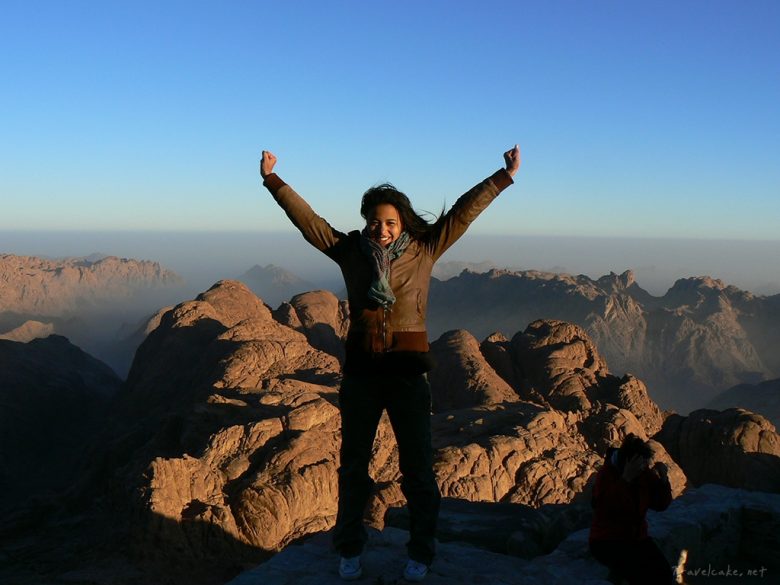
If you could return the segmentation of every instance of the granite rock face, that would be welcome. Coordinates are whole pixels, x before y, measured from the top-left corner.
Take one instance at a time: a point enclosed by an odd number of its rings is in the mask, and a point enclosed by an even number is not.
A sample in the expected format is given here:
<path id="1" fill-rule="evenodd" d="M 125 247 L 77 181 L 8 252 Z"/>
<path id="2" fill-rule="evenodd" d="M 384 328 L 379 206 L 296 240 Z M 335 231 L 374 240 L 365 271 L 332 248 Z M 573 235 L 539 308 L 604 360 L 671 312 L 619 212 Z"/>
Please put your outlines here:
<path id="1" fill-rule="evenodd" d="M 304 335 L 274 320 L 268 307 L 238 281 L 222 281 L 205 293 L 168 311 L 140 347 L 121 398 L 121 411 L 127 420 L 142 420 L 130 432 L 145 439 L 137 444 L 121 474 L 139 495 L 133 504 L 140 515 L 149 519 L 136 535 L 139 544 L 149 538 L 159 538 L 157 518 L 171 519 L 172 534 L 164 535 L 196 556 L 209 548 L 209 541 L 237 542 L 272 552 L 304 534 L 331 526 L 335 515 L 337 458 L 339 422 L 336 393 L 340 370 L 337 358 L 312 348 Z"/>
<path id="2" fill-rule="evenodd" d="M 703 409 L 692 412 L 688 417 L 672 415 L 665 422 L 663 428 L 656 438 L 679 464 L 692 484 L 716 483 L 724 485 L 768 492 L 780 492 L 780 438 L 774 426 L 762 416 L 740 409 L 729 409 L 721 411 Z"/>
<path id="3" fill-rule="evenodd" d="M 440 366 L 431 375 L 434 414 L 432 424 L 437 455 L 435 467 L 443 495 L 472 501 L 520 503 L 535 507 L 588 498 L 589 482 L 608 446 L 617 445 L 630 432 L 649 440 L 663 426 L 663 416 L 640 381 L 633 377 L 615 378 L 582 328 L 559 321 L 537 321 L 508 341 L 500 335 L 489 336 L 480 346 L 467 331 L 448 332 L 431 345 Z M 656 444 L 657 460 L 668 464 L 675 496 L 683 491 L 686 481 L 683 473 L 660 445 Z"/>
<path id="4" fill-rule="evenodd" d="M 560 410 L 571 411 L 589 410 L 591 406 L 587 391 L 598 386 L 599 378 L 606 377 L 608 372 L 606 364 L 599 354 L 595 346 L 581 328 L 561 321 L 535 321 L 529 325 L 523 335 L 515 336 L 512 341 L 514 355 L 525 380 L 555 408 Z"/>
<path id="5" fill-rule="evenodd" d="M 443 496 L 475 501 L 493 501 L 521 503 L 536 507 L 543 504 L 568 502 L 583 491 L 588 480 L 600 462 L 600 456 L 589 449 L 584 438 L 577 430 L 578 417 L 551 410 L 526 402 L 516 402 L 486 407 L 480 407 L 436 415 L 433 420 L 434 444 L 438 453 L 435 463 L 435 468 Z"/>
<path id="6" fill-rule="evenodd" d="M 480 344 L 471 334 L 463 330 L 454 330 L 444 334 L 437 340 L 431 344 L 431 351 L 437 366 L 429 373 L 433 394 L 433 412 L 440 412 L 455 409 L 517 401 L 519 398 L 510 385 L 491 368 L 480 351 Z"/>
<path id="7" fill-rule="evenodd" d="M 136 486 L 135 507 L 150 518 L 138 536 L 139 542 L 154 536 L 160 516 L 173 521 L 174 533 L 165 535 L 196 556 L 216 532 L 228 540 L 275 552 L 305 534 L 329 528 L 335 520 L 339 421 L 336 398 L 341 369 L 336 355 L 313 348 L 313 342 L 325 348 L 345 335 L 346 313 L 340 301 L 325 292 L 300 295 L 274 313 L 238 281 L 222 281 L 205 293 L 166 312 L 139 349 L 120 402 L 124 419 L 145 421 L 130 434 L 148 436 L 144 444 L 138 444 L 123 471 L 123 483 Z M 648 439 L 660 428 L 662 417 L 639 380 L 614 378 L 583 329 L 561 322 L 538 322 L 513 338 L 505 353 L 505 379 L 490 366 L 482 351 L 505 340 L 494 338 L 481 344 L 465 331 L 453 331 L 431 344 L 439 366 L 431 375 L 434 409 L 435 470 L 443 495 L 470 501 L 516 503 L 535 508 L 587 498 L 589 482 L 602 460 L 603 450 L 632 431 Z M 371 525 L 382 528 L 387 508 L 402 505 L 396 449 L 389 423 L 383 418 L 375 441 L 372 474 L 377 486 L 367 514 Z M 657 458 L 670 464 L 676 495 L 685 487 L 685 477 L 659 445 Z"/>
<path id="8" fill-rule="evenodd" d="M 144 520 L 136 523 L 132 541 L 142 551 L 148 542 L 165 541 L 191 559 L 246 547 L 272 552 L 307 534 L 331 527 L 335 519 L 337 495 L 337 455 L 340 441 L 337 391 L 341 369 L 337 357 L 313 348 L 304 334 L 275 320 L 269 308 L 239 281 L 221 281 L 208 291 L 165 312 L 139 349 L 117 408 L 118 418 L 135 422 L 120 435 L 138 437 L 112 483 L 128 486 L 114 497 L 131 502 L 131 515 Z M 372 472 L 379 485 L 391 485 L 398 475 L 394 441 L 387 420 L 380 422 Z M 397 505 L 401 496 L 392 489 L 383 494 L 385 500 L 376 513 L 382 515 L 387 505 Z M 129 451 L 125 440 L 115 440 L 105 456 L 115 461 L 117 451 Z"/>
<path id="9" fill-rule="evenodd" d="M 344 357 L 344 343 L 349 327 L 348 301 L 338 299 L 333 293 L 323 290 L 317 290 L 296 295 L 287 303 L 282 303 L 274 313 L 274 317 L 281 323 L 303 333 L 312 346 L 338 358 L 343 365 Z"/>
<path id="10" fill-rule="evenodd" d="M 159 313 L 149 321 L 126 383 L 113 402 L 107 426 L 89 457 L 96 462 L 86 476 L 84 500 L 112 511 L 111 522 L 128 531 L 120 540 L 140 557 L 165 562 L 172 551 L 186 567 L 225 567 L 224 562 L 256 562 L 258 552 L 269 556 L 305 536 L 330 529 L 335 521 L 339 438 L 338 391 L 342 371 L 337 353 L 326 350 L 346 332 L 346 306 L 324 292 L 301 295 L 274 312 L 239 281 L 222 281 L 196 298 Z M 649 397 L 643 382 L 632 376 L 615 377 L 583 328 L 559 320 L 536 321 L 510 339 L 496 333 L 480 343 L 466 331 L 450 331 L 431 345 L 442 370 L 430 373 L 434 403 L 432 422 L 436 473 L 443 495 L 467 503 L 521 507 L 530 520 L 509 536 L 508 549 L 525 558 L 550 551 L 570 531 L 581 527 L 582 515 L 575 512 L 588 506 L 590 485 L 608 446 L 617 444 L 630 432 L 650 440 L 655 460 L 668 464 L 675 497 L 685 491 L 686 483 L 683 442 L 658 438 L 675 429 Z M 366 515 L 372 527 L 383 529 L 389 511 L 405 504 L 399 487 L 398 456 L 389 422 L 382 420 L 375 441 L 371 472 L 377 486 Z M 580 554 L 564 562 L 597 580 L 604 574 L 592 571 L 592 561 Z M 728 461 L 735 469 L 747 465 L 752 453 L 745 442 Z M 763 445 L 778 437 L 771 428 L 761 426 Z M 538 575 L 551 579 L 554 563 Z M 738 480 L 749 485 L 747 473 Z"/>

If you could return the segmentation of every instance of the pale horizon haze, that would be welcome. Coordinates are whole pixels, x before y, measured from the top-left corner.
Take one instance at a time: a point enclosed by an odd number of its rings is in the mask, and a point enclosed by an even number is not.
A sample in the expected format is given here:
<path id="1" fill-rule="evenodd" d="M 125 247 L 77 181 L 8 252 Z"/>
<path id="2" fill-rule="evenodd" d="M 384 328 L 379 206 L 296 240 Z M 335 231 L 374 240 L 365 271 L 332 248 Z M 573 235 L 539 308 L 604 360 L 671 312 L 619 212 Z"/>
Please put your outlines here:
<path id="1" fill-rule="evenodd" d="M 409 195 L 417 209 L 436 213 L 503 164 L 502 152 L 518 142 L 524 160 L 515 182 L 471 227 L 472 243 L 457 244 L 448 258 L 544 269 L 558 266 L 571 272 L 636 269 L 689 276 L 713 266 L 714 277 L 768 284 L 780 281 L 776 255 L 780 239 L 780 5 L 774 1 L 520 2 L 289 2 L 18 2 L 4 2 L 0 27 L 0 105 L 3 139 L 0 143 L 0 252 L 62 255 L 58 249 L 40 252 L 33 235 L 52 232 L 60 250 L 92 233 L 112 233 L 103 249 L 78 249 L 74 255 L 98 252 L 122 256 L 126 234 L 144 231 L 161 234 L 147 258 L 165 262 L 165 233 L 292 233 L 290 223 L 261 184 L 257 168 L 261 150 L 271 150 L 280 158 L 276 171 L 336 227 L 345 231 L 360 227 L 359 197 L 370 185 L 389 180 Z M 560 239 L 567 253 L 507 256 L 512 247 L 489 250 L 490 237 Z M 571 245 L 565 240 L 632 242 L 608 267 L 603 244 Z"/>

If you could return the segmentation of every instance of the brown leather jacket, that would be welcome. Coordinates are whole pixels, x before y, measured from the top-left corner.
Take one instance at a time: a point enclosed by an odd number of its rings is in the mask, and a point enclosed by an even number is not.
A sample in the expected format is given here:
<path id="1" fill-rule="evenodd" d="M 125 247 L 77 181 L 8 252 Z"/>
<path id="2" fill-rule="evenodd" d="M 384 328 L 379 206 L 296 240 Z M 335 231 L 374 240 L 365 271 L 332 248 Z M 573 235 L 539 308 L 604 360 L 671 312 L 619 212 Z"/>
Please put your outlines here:
<path id="1" fill-rule="evenodd" d="M 455 241 L 463 235 L 470 224 L 496 197 L 501 191 L 514 182 L 505 169 L 501 169 L 462 195 L 447 213 L 436 222 L 426 241 L 412 241 L 401 256 L 392 263 L 390 284 L 397 301 L 387 310 L 368 298 L 367 293 L 373 278 L 373 271 L 369 260 L 360 249 L 360 231 L 353 231 L 346 234 L 335 229 L 313 211 L 306 201 L 275 174 L 268 175 L 263 182 L 307 241 L 338 264 L 342 272 L 348 293 L 350 324 L 346 345 L 346 372 L 350 362 L 365 361 L 387 353 L 403 354 L 428 352 L 429 348 L 425 323 L 428 293 L 431 274 L 434 263 Z"/>

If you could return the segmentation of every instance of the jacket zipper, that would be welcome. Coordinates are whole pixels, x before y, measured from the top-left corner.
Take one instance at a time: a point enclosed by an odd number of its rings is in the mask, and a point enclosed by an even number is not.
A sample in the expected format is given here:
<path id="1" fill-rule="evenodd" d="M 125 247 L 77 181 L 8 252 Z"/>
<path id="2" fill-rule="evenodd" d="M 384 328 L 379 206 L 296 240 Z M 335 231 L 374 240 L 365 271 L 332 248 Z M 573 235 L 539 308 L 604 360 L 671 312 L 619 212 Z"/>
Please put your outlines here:
<path id="1" fill-rule="evenodd" d="M 386 352 L 388 351 L 387 338 L 386 331 L 387 333 L 387 310 L 384 306 L 382 309 L 382 329 L 383 347 L 383 351 Z"/>

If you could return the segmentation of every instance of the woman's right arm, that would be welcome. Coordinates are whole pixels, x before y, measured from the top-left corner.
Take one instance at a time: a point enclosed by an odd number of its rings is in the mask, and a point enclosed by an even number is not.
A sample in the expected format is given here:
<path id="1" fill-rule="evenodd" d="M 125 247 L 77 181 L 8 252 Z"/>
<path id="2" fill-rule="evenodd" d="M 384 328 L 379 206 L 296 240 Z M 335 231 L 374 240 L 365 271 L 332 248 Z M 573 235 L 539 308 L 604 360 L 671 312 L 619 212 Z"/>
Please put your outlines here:
<path id="1" fill-rule="evenodd" d="M 260 166 L 260 173 L 263 179 L 263 184 L 270 192 L 276 201 L 285 212 L 291 221 L 309 243 L 336 261 L 338 254 L 338 244 L 346 240 L 346 234 L 332 228 L 323 218 L 316 214 L 305 200 L 272 171 L 278 159 L 270 151 L 263 151 Z"/>

